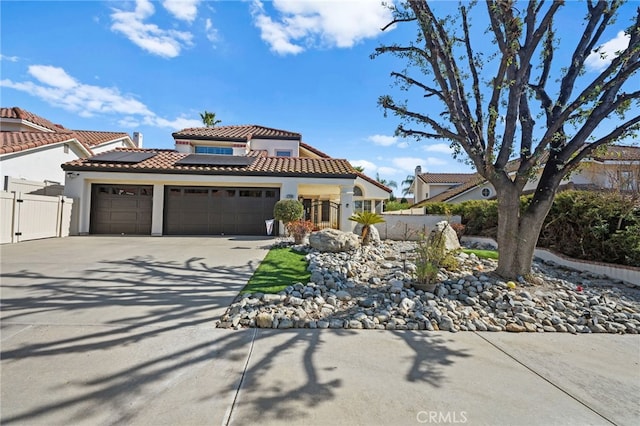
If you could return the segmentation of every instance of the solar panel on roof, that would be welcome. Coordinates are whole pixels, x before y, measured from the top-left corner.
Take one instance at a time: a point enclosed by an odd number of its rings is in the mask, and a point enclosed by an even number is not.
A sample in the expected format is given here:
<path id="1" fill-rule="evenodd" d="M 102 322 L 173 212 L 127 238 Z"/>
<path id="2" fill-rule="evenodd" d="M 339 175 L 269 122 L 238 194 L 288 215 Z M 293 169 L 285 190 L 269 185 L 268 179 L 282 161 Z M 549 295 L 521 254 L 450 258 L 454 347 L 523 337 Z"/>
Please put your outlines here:
<path id="1" fill-rule="evenodd" d="M 99 154 L 93 157 L 88 159 L 88 161 L 95 162 L 102 162 L 125 163 L 137 163 L 143 161 L 152 157 L 157 154 L 153 152 L 117 152 L 110 152 Z"/>
<path id="2" fill-rule="evenodd" d="M 255 161 L 255 158 L 242 156 L 221 155 L 207 154 L 191 154 L 174 163 L 177 165 L 201 165 L 212 166 L 235 167 L 245 167 L 251 164 Z"/>

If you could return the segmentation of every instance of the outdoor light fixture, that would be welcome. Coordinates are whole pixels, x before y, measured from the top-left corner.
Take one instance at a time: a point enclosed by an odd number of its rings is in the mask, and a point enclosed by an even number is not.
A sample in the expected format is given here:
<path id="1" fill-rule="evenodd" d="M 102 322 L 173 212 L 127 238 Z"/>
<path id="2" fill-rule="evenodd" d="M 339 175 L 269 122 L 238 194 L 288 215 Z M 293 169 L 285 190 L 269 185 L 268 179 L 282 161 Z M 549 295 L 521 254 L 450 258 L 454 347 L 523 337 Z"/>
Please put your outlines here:
<path id="1" fill-rule="evenodd" d="M 406 268 L 407 252 L 405 251 L 401 251 L 400 254 L 400 259 L 402 260 L 403 264 L 403 272 L 407 273 L 406 272 Z"/>

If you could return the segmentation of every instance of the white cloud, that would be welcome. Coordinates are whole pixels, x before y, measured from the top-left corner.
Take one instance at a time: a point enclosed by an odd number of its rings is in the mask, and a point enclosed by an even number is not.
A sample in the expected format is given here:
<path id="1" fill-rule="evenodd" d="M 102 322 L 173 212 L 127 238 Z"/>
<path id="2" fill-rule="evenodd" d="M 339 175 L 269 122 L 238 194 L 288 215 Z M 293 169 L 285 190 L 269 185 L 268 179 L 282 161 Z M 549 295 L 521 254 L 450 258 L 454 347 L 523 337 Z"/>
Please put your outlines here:
<path id="1" fill-rule="evenodd" d="M 397 143 L 398 139 L 396 136 L 392 136 L 375 134 L 368 137 L 367 138 L 368 141 L 372 142 L 376 145 L 383 146 L 389 146 L 393 145 Z"/>
<path id="2" fill-rule="evenodd" d="M 145 117 L 145 123 L 152 126 L 162 127 L 176 129 L 180 129 L 196 127 L 202 127 L 202 121 L 195 119 L 189 119 L 185 117 L 179 117 L 172 120 L 168 120 L 157 116 L 153 116 L 151 117 Z"/>
<path id="3" fill-rule="evenodd" d="M 391 11 L 378 0 L 352 0 L 348 1 L 338 0 L 274 0 L 272 4 L 279 17 L 273 18 L 266 12 L 263 3 L 259 0 L 253 0 L 252 12 L 255 25 L 260 29 L 262 38 L 270 47 L 272 51 L 282 55 L 300 53 L 310 46 L 348 48 L 367 38 L 373 38 L 381 34 L 381 28 L 392 20 Z"/>
<path id="4" fill-rule="evenodd" d="M 377 171 L 378 173 L 383 176 L 392 176 L 397 174 L 398 170 L 394 168 L 385 166 L 382 166 L 377 169 Z"/>
<path id="5" fill-rule="evenodd" d="M 424 164 L 430 166 L 436 166 L 445 165 L 449 164 L 449 162 L 445 160 L 439 158 L 433 157 L 428 157 L 424 160 Z"/>
<path id="6" fill-rule="evenodd" d="M 9 56 L 1 54 L 0 55 L 0 60 L 12 62 L 17 62 L 19 59 L 19 57 L 15 56 Z"/>
<path id="7" fill-rule="evenodd" d="M 392 164 L 397 168 L 400 173 L 400 171 L 410 173 L 414 173 L 416 166 L 420 165 L 424 163 L 424 159 L 420 158 L 412 157 L 398 157 L 392 159 Z"/>
<path id="8" fill-rule="evenodd" d="M 454 152 L 453 151 L 449 145 L 445 143 L 438 143 L 434 144 L 425 145 L 424 150 L 428 152 L 435 152 L 447 154 L 451 154 Z"/>
<path id="9" fill-rule="evenodd" d="M 28 71 L 31 75 L 41 82 L 59 89 L 67 90 L 78 86 L 78 82 L 70 76 L 61 68 L 51 66 L 37 65 L 29 66 Z"/>
<path id="10" fill-rule="evenodd" d="M 175 18 L 191 23 L 196 18 L 198 5 L 200 2 L 200 0 L 164 0 L 162 3 L 165 9 L 171 13 Z"/>
<path id="11" fill-rule="evenodd" d="M 400 148 L 404 149 L 405 148 L 409 147 L 409 143 L 407 142 L 400 142 L 402 143 L 398 143 L 397 147 Z"/>
<path id="12" fill-rule="evenodd" d="M 28 68 L 29 73 L 36 81 L 29 81 L 17 82 L 7 79 L 0 80 L 0 86 L 22 91 L 39 98 L 54 106 L 76 113 L 84 117 L 107 114 L 120 114 L 126 116 L 118 121 L 123 126 L 129 127 L 137 125 L 141 122 L 151 126 L 179 129 L 201 125 L 201 121 L 180 117 L 171 120 L 157 116 L 147 106 L 132 95 L 123 94 L 116 88 L 85 84 L 72 77 L 62 68 L 46 65 L 33 65 Z"/>
<path id="13" fill-rule="evenodd" d="M 372 175 L 378 169 L 376 165 L 373 163 L 369 161 L 365 160 L 349 160 L 350 164 L 355 167 L 361 167 L 364 169 L 364 173 L 368 175 Z"/>
<path id="14" fill-rule="evenodd" d="M 131 41 L 143 49 L 153 54 L 167 58 L 172 58 L 179 55 L 183 47 L 192 45 L 192 33 L 174 30 L 165 30 L 160 28 L 154 24 L 150 24 L 143 22 L 155 13 L 155 9 L 152 3 L 148 0 L 136 0 L 136 7 L 134 11 L 126 11 L 118 9 L 112 9 L 115 11 L 111 15 L 113 22 L 111 29 L 124 35 Z"/>
<path id="15" fill-rule="evenodd" d="M 630 36 L 622 31 L 619 31 L 616 37 L 606 42 L 598 48 L 596 49 L 586 58 L 585 63 L 586 68 L 590 71 L 601 71 L 608 67 L 612 60 L 617 56 L 617 52 L 624 50 L 628 47 L 630 40 Z"/>
<path id="16" fill-rule="evenodd" d="M 211 42 L 214 43 L 218 41 L 218 32 L 216 28 L 214 28 L 211 19 L 207 18 L 205 22 L 205 31 L 207 39 Z"/>

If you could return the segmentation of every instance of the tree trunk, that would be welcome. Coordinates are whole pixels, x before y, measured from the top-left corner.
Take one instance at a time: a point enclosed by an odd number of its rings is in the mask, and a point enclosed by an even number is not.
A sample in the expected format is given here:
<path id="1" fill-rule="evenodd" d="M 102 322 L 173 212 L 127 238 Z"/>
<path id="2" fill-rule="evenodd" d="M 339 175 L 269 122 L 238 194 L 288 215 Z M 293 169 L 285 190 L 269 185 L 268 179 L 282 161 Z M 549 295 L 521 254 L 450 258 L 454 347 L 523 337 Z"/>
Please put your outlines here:
<path id="1" fill-rule="evenodd" d="M 497 239 L 499 251 L 498 265 L 496 272 L 501 276 L 508 279 L 516 279 L 520 276 L 525 276 L 530 273 L 536 244 L 547 214 L 553 201 L 553 195 L 548 199 L 540 200 L 528 207 L 524 213 L 520 213 L 520 194 L 512 188 L 497 190 L 498 206 L 498 228 Z"/>

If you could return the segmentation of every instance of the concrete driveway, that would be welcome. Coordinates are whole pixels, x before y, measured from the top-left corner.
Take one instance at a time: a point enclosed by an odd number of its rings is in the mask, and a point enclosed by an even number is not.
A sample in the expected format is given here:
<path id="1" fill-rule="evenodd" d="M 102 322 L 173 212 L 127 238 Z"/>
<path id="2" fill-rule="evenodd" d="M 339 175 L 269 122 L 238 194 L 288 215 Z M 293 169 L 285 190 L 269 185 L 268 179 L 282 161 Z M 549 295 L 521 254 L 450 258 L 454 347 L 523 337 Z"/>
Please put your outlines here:
<path id="1" fill-rule="evenodd" d="M 640 416 L 640 336 L 544 334 L 391 332 L 366 330 L 214 330 L 213 325 L 265 255 L 271 240 L 236 237 L 194 238 L 78 237 L 2 246 L 0 403 L 2 424 L 47 425 L 222 425 L 341 424 L 393 425 L 430 424 L 556 425 L 636 425 Z"/>

